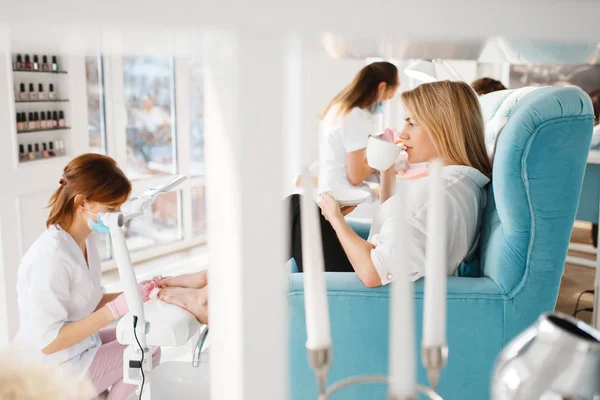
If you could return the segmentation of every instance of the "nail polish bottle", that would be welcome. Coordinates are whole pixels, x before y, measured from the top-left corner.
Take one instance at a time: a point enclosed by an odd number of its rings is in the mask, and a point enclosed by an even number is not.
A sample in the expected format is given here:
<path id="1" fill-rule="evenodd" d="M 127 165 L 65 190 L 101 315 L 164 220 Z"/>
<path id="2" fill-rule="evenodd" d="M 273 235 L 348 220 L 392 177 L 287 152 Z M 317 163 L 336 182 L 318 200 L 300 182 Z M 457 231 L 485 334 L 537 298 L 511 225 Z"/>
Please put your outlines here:
<path id="1" fill-rule="evenodd" d="M 25 55 L 25 63 L 24 61 L 25 66 L 25 70 L 31 70 L 32 68 L 32 63 L 31 63 L 29 55 Z"/>
<path id="2" fill-rule="evenodd" d="M 50 65 L 48 64 L 48 60 L 46 55 L 45 55 L 43 56 L 42 57 L 42 68 L 40 68 L 44 71 L 49 71 L 50 69 Z"/>
<path id="3" fill-rule="evenodd" d="M 15 70 L 22 70 L 23 68 L 23 63 L 21 54 L 17 54 L 16 59 L 16 61 L 14 67 Z"/>
<path id="4" fill-rule="evenodd" d="M 35 130 L 35 124 L 34 115 L 31 111 L 29 114 L 28 123 L 28 130 Z"/>
<path id="5" fill-rule="evenodd" d="M 52 127 L 54 128 L 58 128 L 58 114 L 55 110 L 52 115 L 53 116 L 52 121 Z"/>
<path id="6" fill-rule="evenodd" d="M 38 71 L 40 68 L 39 59 L 37 55 L 34 55 L 33 58 L 33 66 L 32 64 L 33 70 Z"/>
<path id="7" fill-rule="evenodd" d="M 34 118 L 36 126 L 36 130 L 42 129 L 41 128 L 41 122 L 39 118 L 39 114 L 38 112 L 34 112 Z"/>
<path id="8" fill-rule="evenodd" d="M 19 160 L 20 162 L 24 162 L 28 160 L 28 158 L 25 152 L 25 149 L 23 144 L 20 144 L 19 147 Z"/>
<path id="9" fill-rule="evenodd" d="M 33 146 L 30 144 L 28 144 L 27 151 L 28 149 L 27 155 L 29 160 L 35 160 L 35 153 L 33 151 Z"/>
<path id="10" fill-rule="evenodd" d="M 21 131 L 26 131 L 28 130 L 28 126 L 27 117 L 25 112 L 22 112 L 21 115 Z"/>
<path id="11" fill-rule="evenodd" d="M 56 154 L 54 148 L 54 144 L 51 140 L 48 144 L 49 148 L 48 152 L 50 157 L 54 157 Z"/>
<path id="12" fill-rule="evenodd" d="M 57 96 L 56 97 L 56 92 L 54 90 L 54 85 L 52 84 L 49 85 L 48 99 L 52 100 L 56 100 Z"/>
<path id="13" fill-rule="evenodd" d="M 25 101 L 29 100 L 29 94 L 25 89 L 25 85 L 26 84 L 22 83 L 20 85 L 20 91 L 19 98 L 21 101 Z"/>
<path id="14" fill-rule="evenodd" d="M 47 144 L 46 143 L 42 143 L 42 157 L 45 158 L 49 158 L 49 153 L 47 148 Z"/>
<path id="15" fill-rule="evenodd" d="M 66 155 L 66 153 L 65 144 L 63 140 L 59 140 L 60 148 L 60 155 L 62 156 Z"/>
<path id="16" fill-rule="evenodd" d="M 46 100 L 47 98 L 47 96 L 45 92 L 44 93 L 43 85 L 44 84 L 40 83 L 38 85 L 38 99 L 41 100 Z"/>
<path id="17" fill-rule="evenodd" d="M 17 113 L 17 131 L 20 132 L 25 131 L 26 129 L 26 125 L 25 114 L 23 113 Z"/>
<path id="18" fill-rule="evenodd" d="M 58 72 L 59 69 L 57 61 L 57 57 L 56 56 L 52 56 L 52 63 L 51 68 L 53 72 Z"/>
<path id="19" fill-rule="evenodd" d="M 34 146 L 35 152 L 35 156 L 37 159 L 42 158 L 42 154 L 40 150 L 39 144 L 37 143 L 36 142 Z"/>
<path id="20" fill-rule="evenodd" d="M 64 113 L 65 112 L 61 111 L 59 113 L 59 126 L 63 128 L 66 127 L 66 122 L 64 117 Z"/>
<path id="21" fill-rule="evenodd" d="M 46 129 L 48 128 L 46 118 L 45 112 L 43 110 L 40 114 L 40 119 L 41 129 Z"/>
<path id="22" fill-rule="evenodd" d="M 38 100 L 38 94 L 35 90 L 34 88 L 34 84 L 32 83 L 30 83 L 29 86 L 29 100 Z"/>

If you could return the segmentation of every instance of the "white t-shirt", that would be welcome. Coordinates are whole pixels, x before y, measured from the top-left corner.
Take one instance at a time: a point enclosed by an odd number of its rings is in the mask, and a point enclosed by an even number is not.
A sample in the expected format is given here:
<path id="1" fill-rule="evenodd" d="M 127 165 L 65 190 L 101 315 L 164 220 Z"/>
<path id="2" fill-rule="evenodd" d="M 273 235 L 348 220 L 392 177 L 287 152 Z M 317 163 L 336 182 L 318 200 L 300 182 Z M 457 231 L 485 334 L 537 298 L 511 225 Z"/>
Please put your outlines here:
<path id="1" fill-rule="evenodd" d="M 93 238 L 88 238 L 86 242 L 88 260 L 87 264 L 81 250 L 71 235 L 54 224 L 48 228 L 36 241 L 27 252 L 21 262 L 18 273 L 17 288 L 20 327 L 15 340 L 16 344 L 23 344 L 38 350 L 42 360 L 58 364 L 69 363 L 74 374 L 80 376 L 85 375 L 102 343 L 97 333 L 66 349 L 47 355 L 40 351 L 56 339 L 61 328 L 66 324 L 87 317 L 95 310 L 103 296 L 104 290 L 101 284 L 101 264 L 99 255 Z"/>
<path id="2" fill-rule="evenodd" d="M 409 278 L 413 281 L 425 276 L 425 265 L 429 177 L 405 182 L 409 197 L 406 199 L 408 230 L 406 238 L 397 237 L 394 232 L 398 219 L 398 209 L 393 196 L 382 204 L 380 209 L 373 221 L 368 241 L 376 247 L 371 250 L 371 258 L 383 285 L 393 281 L 395 272 L 399 265 L 407 266 Z M 464 166 L 447 166 L 442 169 L 446 204 L 447 254 L 448 259 L 447 268 L 448 275 L 453 275 L 465 257 L 473 252 L 478 243 L 482 215 L 487 198 L 484 188 L 490 181 L 487 177 L 475 168 Z M 405 241 L 405 254 L 399 254 L 396 239 Z"/>
<path id="3" fill-rule="evenodd" d="M 369 136 L 375 132 L 375 119 L 370 111 L 355 107 L 344 118 L 337 118 L 335 108 L 328 113 L 321 124 L 319 151 L 319 173 L 318 180 L 319 184 L 318 191 L 322 192 L 336 189 L 353 187 L 347 177 L 347 154 L 367 147 Z"/>

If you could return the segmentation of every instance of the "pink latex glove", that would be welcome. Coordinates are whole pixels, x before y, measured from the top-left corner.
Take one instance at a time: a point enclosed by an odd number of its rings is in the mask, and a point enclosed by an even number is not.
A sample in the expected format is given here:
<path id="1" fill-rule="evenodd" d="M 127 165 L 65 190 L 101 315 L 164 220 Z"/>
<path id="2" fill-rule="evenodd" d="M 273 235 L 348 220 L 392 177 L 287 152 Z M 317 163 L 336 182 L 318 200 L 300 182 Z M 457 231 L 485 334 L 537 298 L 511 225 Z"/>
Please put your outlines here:
<path id="1" fill-rule="evenodd" d="M 386 141 L 391 143 L 395 143 L 395 136 L 396 138 L 395 132 L 391 129 L 389 128 L 388 127 L 380 137 L 381 140 Z"/>
<path id="2" fill-rule="evenodd" d="M 111 312 L 115 320 L 120 319 L 121 317 L 129 312 L 128 306 L 126 300 L 124 293 L 123 293 L 112 301 L 106 304 L 106 305 Z M 157 286 L 156 281 L 144 281 L 138 284 L 138 288 L 142 297 L 143 302 L 149 301 L 149 295 Z"/>

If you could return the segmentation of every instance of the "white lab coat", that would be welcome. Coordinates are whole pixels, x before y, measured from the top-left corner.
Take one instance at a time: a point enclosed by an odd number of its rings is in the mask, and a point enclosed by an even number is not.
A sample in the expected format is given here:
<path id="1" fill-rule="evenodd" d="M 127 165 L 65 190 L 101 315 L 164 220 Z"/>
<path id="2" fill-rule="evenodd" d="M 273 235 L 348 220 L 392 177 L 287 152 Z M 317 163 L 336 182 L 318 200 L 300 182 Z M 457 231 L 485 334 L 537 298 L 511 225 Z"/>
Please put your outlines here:
<path id="1" fill-rule="evenodd" d="M 38 351 L 43 360 L 57 364 L 69 364 L 76 376 L 85 376 L 102 342 L 97 333 L 70 347 L 50 355 L 44 354 L 40 351 L 54 341 L 64 324 L 79 320 L 93 313 L 102 298 L 104 291 L 101 285 L 101 268 L 100 259 L 93 237 L 86 240 L 88 260 L 87 264 L 82 252 L 71 235 L 56 225 L 52 225 L 44 232 L 31 247 L 23 258 L 18 272 L 17 287 L 20 327 L 15 340 L 19 344 L 27 345 Z"/>
<path id="2" fill-rule="evenodd" d="M 367 147 L 369 137 L 377 132 L 377 117 L 367 110 L 355 107 L 343 119 L 336 116 L 337 109 L 333 108 L 324 119 L 320 126 L 319 159 L 318 192 L 325 192 L 334 189 L 347 189 L 355 187 L 347 179 L 347 154 Z M 352 214 L 352 218 L 372 218 L 379 208 L 378 200 L 368 184 L 364 182 L 357 187 L 372 194 L 371 198 L 357 207 Z"/>
<path id="3" fill-rule="evenodd" d="M 409 193 L 406 200 L 407 214 L 407 237 L 402 238 L 395 234 L 400 212 L 393 197 L 404 194 L 396 194 L 383 203 L 380 210 L 373 220 L 368 241 L 376 247 L 371 250 L 371 258 L 383 285 L 392 282 L 399 266 L 405 267 L 412 282 L 426 275 L 425 270 L 428 207 L 430 178 L 423 178 L 406 182 L 404 186 Z M 445 198 L 447 250 L 447 275 L 454 275 L 462 261 L 477 250 L 482 217 L 487 200 L 487 193 L 484 187 L 491 181 L 477 169 L 466 166 L 445 166 L 442 170 Z M 398 239 L 405 242 L 405 254 L 398 254 Z"/>
<path id="4" fill-rule="evenodd" d="M 376 130 L 373 115 L 368 111 L 355 107 L 343 118 L 334 117 L 336 110 L 331 110 L 321 124 L 319 151 L 319 193 L 334 189 L 353 188 L 347 177 L 347 154 L 367 147 L 368 139 Z"/>

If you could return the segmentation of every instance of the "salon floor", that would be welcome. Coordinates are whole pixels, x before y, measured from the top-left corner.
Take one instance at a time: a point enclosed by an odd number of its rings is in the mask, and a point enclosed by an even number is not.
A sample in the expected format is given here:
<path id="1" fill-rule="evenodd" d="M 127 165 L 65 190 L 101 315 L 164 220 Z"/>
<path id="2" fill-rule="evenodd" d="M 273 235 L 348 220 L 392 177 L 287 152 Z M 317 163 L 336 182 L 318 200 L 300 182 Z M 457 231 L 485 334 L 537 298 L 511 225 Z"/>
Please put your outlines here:
<path id="1" fill-rule="evenodd" d="M 577 299 L 581 293 L 585 290 L 593 289 L 593 285 L 595 277 L 595 269 L 571 264 L 566 264 L 561 284 L 557 303 L 556 310 L 564 313 L 570 315 L 574 313 Z M 576 221 L 570 242 L 592 246 L 591 223 Z M 591 294 L 585 294 L 581 298 L 578 309 L 592 307 L 593 297 Z M 591 319 L 591 312 L 586 312 L 582 311 L 577 314 L 578 318 L 590 324 Z M 569 255 L 578 256 L 584 258 L 595 259 L 595 255 L 569 251 Z"/>
<path id="2" fill-rule="evenodd" d="M 208 246 L 202 246 L 145 262 L 136 266 L 136 271 L 140 280 L 149 279 L 157 275 L 175 275 L 202 270 L 208 268 Z M 588 289 L 592 289 L 594 278 L 594 269 L 570 264 L 566 264 L 558 299 L 556 310 L 571 315 L 574 311 L 576 301 L 581 292 Z M 192 339 L 188 345 L 175 349 L 163 349 L 163 361 L 184 361 L 190 359 L 192 352 L 192 347 L 196 341 Z M 571 240 L 576 243 L 591 244 L 591 224 L 580 222 L 576 222 Z M 108 292 L 122 291 L 117 270 L 103 274 L 103 283 Z M 582 296 L 579 307 L 592 307 L 592 295 L 587 294 Z M 577 317 L 589 323 L 591 318 L 591 312 L 579 312 Z M 593 255 L 578 253 L 569 253 L 593 259 Z M 205 358 L 209 355 L 205 352 Z"/>

